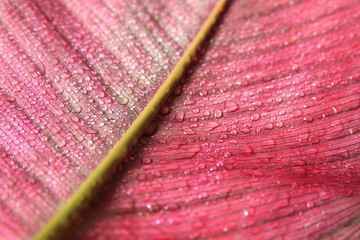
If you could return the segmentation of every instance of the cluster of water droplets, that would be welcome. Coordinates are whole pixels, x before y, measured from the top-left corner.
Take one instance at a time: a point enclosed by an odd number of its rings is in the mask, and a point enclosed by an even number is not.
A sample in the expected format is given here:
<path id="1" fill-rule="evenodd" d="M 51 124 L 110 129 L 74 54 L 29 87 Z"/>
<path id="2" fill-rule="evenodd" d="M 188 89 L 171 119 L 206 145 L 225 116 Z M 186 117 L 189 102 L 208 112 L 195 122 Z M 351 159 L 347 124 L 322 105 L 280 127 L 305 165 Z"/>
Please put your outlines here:
<path id="1" fill-rule="evenodd" d="M 292 17 L 285 27 L 280 28 L 283 22 L 280 18 L 273 26 L 252 26 L 254 31 L 247 31 L 249 23 L 244 22 L 245 27 L 239 30 L 225 24 L 219 31 L 206 53 L 181 88 L 177 88 L 174 92 L 178 96 L 161 108 L 157 133 L 142 142 L 141 151 L 133 160 L 133 169 L 125 173 L 127 183 L 119 187 L 126 193 L 124 207 L 139 217 L 139 221 L 146 221 L 157 231 L 173 236 L 173 231 L 186 237 L 198 238 L 203 236 L 240 233 L 244 236 L 255 236 L 265 230 L 274 235 L 276 231 L 287 228 L 286 233 L 291 235 L 289 229 L 296 231 L 301 225 L 313 232 L 326 225 L 322 220 L 310 226 L 315 213 L 319 219 L 328 218 L 334 221 L 335 213 L 325 207 L 320 212 L 318 208 L 336 198 L 341 206 L 346 206 L 345 196 L 353 194 L 359 175 L 357 168 L 358 138 L 359 77 L 354 70 L 343 71 L 343 62 L 332 63 L 338 55 L 330 49 L 332 36 L 325 34 L 334 25 L 344 23 L 332 21 L 317 32 L 307 31 L 302 35 L 297 34 L 304 26 L 298 25 Z M 353 43 L 353 35 L 343 35 L 342 39 Z M 236 20 L 240 12 L 234 11 L 230 16 Z M 253 15 L 263 20 L 271 17 Z M 346 50 L 346 45 L 341 45 L 341 49 Z M 235 3 L 240 9 L 241 3 Z M 302 43 L 300 39 L 309 39 Z M 126 208 L 130 201 L 131 208 Z M 229 49 L 223 52 L 218 49 Z"/>

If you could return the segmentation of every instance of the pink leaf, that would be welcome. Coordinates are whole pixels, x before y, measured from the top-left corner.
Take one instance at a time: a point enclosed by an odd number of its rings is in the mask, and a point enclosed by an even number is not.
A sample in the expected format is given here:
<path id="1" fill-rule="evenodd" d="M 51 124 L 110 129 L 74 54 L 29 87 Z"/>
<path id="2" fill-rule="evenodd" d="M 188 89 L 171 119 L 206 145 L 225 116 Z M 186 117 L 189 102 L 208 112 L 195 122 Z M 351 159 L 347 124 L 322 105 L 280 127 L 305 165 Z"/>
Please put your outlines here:
<path id="1" fill-rule="evenodd" d="M 185 80 L 181 96 L 172 98 L 169 114 L 160 116 L 157 133 L 143 140 L 130 156 L 123 169 L 103 190 L 91 208 L 84 214 L 79 223 L 69 235 L 75 239 L 189 239 L 199 238 L 216 239 L 355 239 L 359 237 L 359 143 L 360 105 L 359 56 L 359 20 L 360 6 L 358 1 L 234 1 L 207 47 L 205 53 Z"/>
<path id="2" fill-rule="evenodd" d="M 133 122 L 149 101 L 177 62 L 203 23 L 213 7 L 214 2 L 152 1 L 146 4 L 136 1 L 58 1 L 5 1 L 0 2 L 0 135 L 0 186 L 0 236 L 6 239 L 29 238 L 42 228 L 84 181 Z"/>

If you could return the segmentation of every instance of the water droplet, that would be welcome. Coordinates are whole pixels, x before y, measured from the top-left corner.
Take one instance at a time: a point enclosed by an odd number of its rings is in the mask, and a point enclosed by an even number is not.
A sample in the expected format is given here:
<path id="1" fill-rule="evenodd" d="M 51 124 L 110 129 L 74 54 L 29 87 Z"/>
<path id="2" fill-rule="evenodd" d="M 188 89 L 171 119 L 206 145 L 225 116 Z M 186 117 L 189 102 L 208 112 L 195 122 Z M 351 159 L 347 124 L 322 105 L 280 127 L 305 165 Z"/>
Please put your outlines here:
<path id="1" fill-rule="evenodd" d="M 311 208 L 314 207 L 314 203 L 311 201 L 306 201 L 306 204 L 307 208 Z"/>
<path id="2" fill-rule="evenodd" d="M 225 164 L 221 161 L 217 161 L 216 164 L 217 167 L 222 168 L 224 165 Z"/>
<path id="3" fill-rule="evenodd" d="M 141 173 L 137 175 L 137 180 L 140 181 L 145 181 L 146 179 L 146 175 L 147 174 Z"/>
<path id="4" fill-rule="evenodd" d="M 184 134 L 189 135 L 194 135 L 195 133 L 195 131 L 191 129 L 187 126 L 183 126 L 185 127 L 182 127 L 182 130 Z"/>
<path id="5" fill-rule="evenodd" d="M 177 122 L 183 122 L 184 120 L 185 114 L 183 113 L 178 113 L 177 115 L 176 113 L 175 120 Z"/>
<path id="6" fill-rule="evenodd" d="M 193 105 L 197 102 L 195 100 L 191 100 L 187 99 L 188 100 L 185 100 L 183 104 L 186 106 Z"/>
<path id="7" fill-rule="evenodd" d="M 57 147 L 61 147 L 60 148 L 65 146 L 66 145 L 66 141 L 64 140 L 59 140 L 57 143 Z"/>
<path id="8" fill-rule="evenodd" d="M 207 192 L 204 192 L 200 193 L 198 197 L 199 199 L 203 199 L 208 197 L 208 193 Z"/>
<path id="9" fill-rule="evenodd" d="M 121 105 L 125 105 L 129 102 L 128 98 L 124 97 L 119 97 L 119 102 Z"/>
<path id="10" fill-rule="evenodd" d="M 171 154 L 171 158 L 175 160 L 178 159 L 189 159 L 194 157 L 197 153 L 201 151 L 201 147 L 198 145 L 192 145 L 190 146 L 184 146 L 180 147 L 176 153 L 172 155 Z"/>
<path id="11" fill-rule="evenodd" d="M 299 91 L 301 92 L 296 93 L 296 96 L 303 97 L 305 96 L 305 93 L 303 91 Z"/>
<path id="12" fill-rule="evenodd" d="M 98 94 L 99 98 L 104 98 L 106 96 L 104 92 L 103 91 L 99 91 Z"/>
<path id="13" fill-rule="evenodd" d="M 295 63 L 292 67 L 292 70 L 296 72 L 298 72 L 300 70 L 300 66 L 296 64 Z"/>
<path id="14" fill-rule="evenodd" d="M 249 146 L 244 146 L 238 149 L 239 153 L 245 156 L 249 156 L 253 154 L 253 149 Z"/>
<path id="15" fill-rule="evenodd" d="M 162 173 L 160 171 L 156 171 L 152 174 L 157 178 L 161 178 L 162 177 Z"/>
<path id="16" fill-rule="evenodd" d="M 269 123 L 265 124 L 264 128 L 267 130 L 270 130 L 274 128 L 274 124 L 272 123 Z"/>
<path id="17" fill-rule="evenodd" d="M 216 109 L 214 112 L 214 115 L 216 119 L 218 119 L 222 117 L 222 111 L 220 109 Z"/>
<path id="18" fill-rule="evenodd" d="M 3 158 L 7 157 L 7 153 L 4 147 L 0 146 L 0 156 Z"/>
<path id="19" fill-rule="evenodd" d="M 313 117 L 310 115 L 306 115 L 308 116 L 304 116 L 303 119 L 304 121 L 308 122 L 312 122 L 313 121 Z"/>
<path id="20" fill-rule="evenodd" d="M 208 94 L 207 90 L 203 89 L 201 91 L 200 89 L 199 95 L 202 96 L 207 96 Z"/>
<path id="21" fill-rule="evenodd" d="M 146 208 L 147 208 L 149 212 L 156 212 L 160 210 L 161 209 L 159 205 L 156 203 L 148 203 L 147 205 L 146 203 Z"/>
<path id="22" fill-rule="evenodd" d="M 236 111 L 239 107 L 237 103 L 233 102 L 225 102 L 225 112 L 231 112 Z"/>
<path id="23" fill-rule="evenodd" d="M 244 215 L 248 217 L 253 216 L 255 213 L 256 212 L 254 208 L 250 207 L 250 208 L 244 210 Z"/>
<path id="24" fill-rule="evenodd" d="M 251 116 L 251 120 L 254 121 L 256 121 L 260 119 L 260 115 L 259 114 L 255 114 Z"/>
<path id="25" fill-rule="evenodd" d="M 252 131 L 248 128 L 244 128 L 239 130 L 241 131 L 239 132 L 246 133 L 244 134 L 249 133 Z"/>
<path id="26" fill-rule="evenodd" d="M 224 152 L 224 157 L 230 157 L 231 155 L 231 153 L 229 152 Z"/>
<path id="27" fill-rule="evenodd" d="M 282 122 L 277 122 L 276 125 L 279 129 L 280 128 L 284 126 L 284 123 Z"/>
<path id="28" fill-rule="evenodd" d="M 204 126 L 204 131 L 209 132 L 214 129 L 220 126 L 220 124 L 218 122 L 212 121 L 208 123 L 207 123 L 205 127 Z"/>
<path id="29" fill-rule="evenodd" d="M 206 168 L 206 164 L 202 163 L 199 163 L 201 164 L 197 164 L 199 165 L 197 166 L 199 170 L 202 170 Z"/>
<path id="30" fill-rule="evenodd" d="M 290 162 L 295 166 L 302 166 L 306 165 L 305 161 L 301 160 L 297 160 Z"/>
<path id="31" fill-rule="evenodd" d="M 148 158 L 144 157 L 146 158 L 144 158 L 141 160 L 143 164 L 151 164 L 152 163 L 152 159 Z"/>
<path id="32" fill-rule="evenodd" d="M 155 122 L 151 122 L 147 129 L 145 130 L 144 135 L 147 136 L 152 136 L 156 131 L 158 127 L 158 126 Z"/>
<path id="33" fill-rule="evenodd" d="M 161 114 L 166 115 L 167 115 L 170 111 L 169 107 L 166 105 L 162 105 L 160 111 Z"/>
<path id="34" fill-rule="evenodd" d="M 273 203 L 275 204 L 273 205 L 275 209 L 285 208 L 285 207 L 289 206 L 290 200 L 290 194 L 287 192 L 282 192 L 278 194 L 277 195 L 277 201 Z"/>
<path id="35" fill-rule="evenodd" d="M 306 175 L 306 172 L 304 168 L 299 166 L 295 166 L 297 167 L 292 167 L 291 170 L 291 172 L 293 175 L 304 176 Z"/>
<path id="36" fill-rule="evenodd" d="M 299 117 L 304 113 L 300 110 L 296 110 L 290 115 L 295 118 Z"/>
<path id="37" fill-rule="evenodd" d="M 197 113 L 201 112 L 200 111 L 200 109 L 196 108 L 192 110 L 192 112 Z"/>
<path id="38" fill-rule="evenodd" d="M 254 101 L 252 104 L 255 106 L 260 107 L 264 104 L 260 101 Z"/>

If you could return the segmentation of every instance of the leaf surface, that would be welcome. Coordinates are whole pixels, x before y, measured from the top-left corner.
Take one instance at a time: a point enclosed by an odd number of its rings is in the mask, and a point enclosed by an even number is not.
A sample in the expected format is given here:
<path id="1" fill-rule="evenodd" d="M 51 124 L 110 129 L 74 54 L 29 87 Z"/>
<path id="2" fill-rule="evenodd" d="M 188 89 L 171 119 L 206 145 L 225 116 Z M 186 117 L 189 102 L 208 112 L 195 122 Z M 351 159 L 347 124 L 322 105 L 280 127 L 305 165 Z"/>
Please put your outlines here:
<path id="1" fill-rule="evenodd" d="M 0 120 L 0 154 L 1 158 L 0 183 L 0 236 L 6 239 L 29 238 L 39 230 L 59 209 L 96 167 L 125 132 L 147 104 L 175 65 L 207 17 L 214 5 L 215 1 L 152 1 L 146 4 L 139 1 L 19 1 L 1 1 L 0 6 Z"/>
<path id="2" fill-rule="evenodd" d="M 281 1 L 234 1 L 225 15 L 223 22 L 208 43 L 203 56 L 185 78 L 181 95 L 173 98 L 163 109 L 158 124 L 158 130 L 153 136 L 143 139 L 128 158 L 124 167 L 102 191 L 92 206 L 81 218 L 78 225 L 68 234 L 71 239 L 196 239 L 200 238 L 219 239 L 357 239 L 359 235 L 360 204 L 359 185 L 359 135 L 360 113 L 359 48 L 360 6 L 359 1 Z"/>

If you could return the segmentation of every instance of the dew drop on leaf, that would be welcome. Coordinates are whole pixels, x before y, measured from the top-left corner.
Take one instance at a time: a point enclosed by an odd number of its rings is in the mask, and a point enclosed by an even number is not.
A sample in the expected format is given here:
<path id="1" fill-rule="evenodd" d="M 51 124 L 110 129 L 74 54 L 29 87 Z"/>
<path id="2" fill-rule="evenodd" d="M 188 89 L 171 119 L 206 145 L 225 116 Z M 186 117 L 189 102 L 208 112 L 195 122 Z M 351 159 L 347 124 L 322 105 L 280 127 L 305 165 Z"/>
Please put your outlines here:
<path id="1" fill-rule="evenodd" d="M 177 113 L 175 117 L 175 121 L 178 122 L 183 122 L 184 121 L 185 113 Z"/>
<path id="2" fill-rule="evenodd" d="M 239 107 L 237 103 L 235 102 L 225 102 L 225 111 L 223 112 L 232 112 L 236 111 Z"/>
<path id="3" fill-rule="evenodd" d="M 142 159 L 142 163 L 145 164 L 151 164 L 152 162 L 153 161 L 149 158 L 146 157 Z"/>
<path id="4" fill-rule="evenodd" d="M 218 119 L 222 117 L 222 111 L 220 109 L 216 109 L 214 112 L 214 115 L 216 119 Z"/>
<path id="5" fill-rule="evenodd" d="M 292 117 L 297 118 L 301 116 L 302 116 L 303 112 L 300 110 L 295 110 L 291 115 Z"/>

